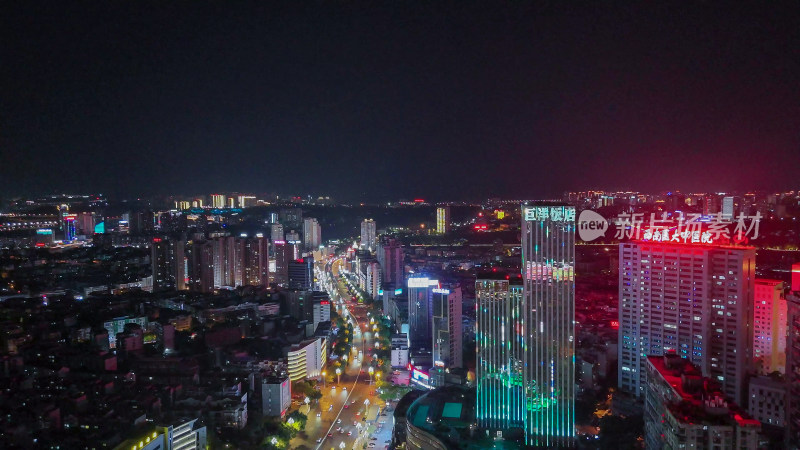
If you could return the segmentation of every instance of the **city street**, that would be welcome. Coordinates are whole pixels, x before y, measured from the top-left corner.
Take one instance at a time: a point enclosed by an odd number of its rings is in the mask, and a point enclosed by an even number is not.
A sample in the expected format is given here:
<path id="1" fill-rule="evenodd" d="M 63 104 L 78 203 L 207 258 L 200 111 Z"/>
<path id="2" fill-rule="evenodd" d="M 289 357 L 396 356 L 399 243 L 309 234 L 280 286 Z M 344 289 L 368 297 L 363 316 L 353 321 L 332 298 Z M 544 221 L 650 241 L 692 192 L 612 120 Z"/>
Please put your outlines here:
<path id="1" fill-rule="evenodd" d="M 353 350 L 349 356 L 347 365 L 338 382 L 328 383 L 322 387 L 323 396 L 317 405 L 311 405 L 305 430 L 290 442 L 290 447 L 294 449 L 332 449 L 337 450 L 359 448 L 374 442 L 373 448 L 384 449 L 389 445 L 385 442 L 391 439 L 391 418 L 387 416 L 380 416 L 379 409 L 385 403 L 377 397 L 363 358 L 369 358 L 368 350 L 372 347 L 372 333 L 362 330 L 367 321 L 367 308 L 352 301 L 347 288 L 341 280 L 341 258 L 324 265 L 334 288 L 329 291 L 332 303 L 341 317 L 351 320 L 354 326 L 354 335 Z"/>

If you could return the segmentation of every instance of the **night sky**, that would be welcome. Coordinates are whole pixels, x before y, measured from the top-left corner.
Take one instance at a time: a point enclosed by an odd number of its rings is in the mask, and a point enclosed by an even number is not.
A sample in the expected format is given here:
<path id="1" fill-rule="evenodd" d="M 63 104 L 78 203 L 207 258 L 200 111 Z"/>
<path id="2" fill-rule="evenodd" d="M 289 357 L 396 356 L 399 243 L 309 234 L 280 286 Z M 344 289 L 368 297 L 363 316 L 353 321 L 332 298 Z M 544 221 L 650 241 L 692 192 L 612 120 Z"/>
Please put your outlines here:
<path id="1" fill-rule="evenodd" d="M 0 197 L 70 191 L 125 196 L 241 191 L 328 195 L 345 200 L 383 200 L 420 197 L 433 200 L 553 197 L 566 190 L 598 189 L 667 190 L 800 189 L 800 3 L 649 2 L 645 5 L 579 7 L 576 2 L 301 2 L 237 4 L 230 2 L 3 2 L 0 12 Z"/>

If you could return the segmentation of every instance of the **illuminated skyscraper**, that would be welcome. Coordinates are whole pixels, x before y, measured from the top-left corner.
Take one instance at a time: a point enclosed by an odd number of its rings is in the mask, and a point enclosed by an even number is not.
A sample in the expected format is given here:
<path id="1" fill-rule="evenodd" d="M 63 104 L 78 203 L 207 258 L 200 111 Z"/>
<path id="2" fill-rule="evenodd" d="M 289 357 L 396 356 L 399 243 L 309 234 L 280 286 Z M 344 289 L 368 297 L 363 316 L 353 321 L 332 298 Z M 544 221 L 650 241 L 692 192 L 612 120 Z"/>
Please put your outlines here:
<path id="1" fill-rule="evenodd" d="M 361 247 L 369 250 L 374 251 L 376 247 L 376 226 L 375 222 L 371 219 L 364 219 L 361 224 Z"/>
<path id="2" fill-rule="evenodd" d="M 444 207 L 438 207 L 436 213 L 437 220 L 436 223 L 436 232 L 439 234 L 447 234 L 450 230 L 450 206 Z"/>
<path id="3" fill-rule="evenodd" d="M 432 321 L 432 340 L 433 363 L 435 367 L 449 368 L 462 367 L 463 358 L 462 345 L 462 294 L 460 286 L 456 285 L 451 287 L 433 288 L 432 293 L 433 314 Z"/>
<path id="4" fill-rule="evenodd" d="M 522 206 L 522 261 L 521 286 L 512 286 L 508 281 L 478 280 L 476 285 L 477 319 L 477 351 L 478 419 L 482 427 L 499 431 L 520 427 L 524 432 L 527 445 L 549 447 L 570 447 L 575 445 L 574 414 L 574 263 L 575 208 L 563 205 L 537 204 Z"/>
<path id="5" fill-rule="evenodd" d="M 390 284 L 397 287 L 401 287 L 404 281 L 404 258 L 403 249 L 399 241 L 391 239 L 386 239 L 377 246 L 376 253 L 376 257 L 380 265 L 384 284 Z"/>
<path id="6" fill-rule="evenodd" d="M 283 241 L 285 238 L 283 225 L 277 223 L 273 223 L 270 227 L 271 239 L 273 243 L 277 241 Z"/>
<path id="7" fill-rule="evenodd" d="M 734 210 L 735 203 L 734 202 L 734 197 L 730 196 L 726 196 L 722 198 L 722 217 L 729 220 L 733 219 L 735 211 Z"/>
<path id="8" fill-rule="evenodd" d="M 500 431 L 515 428 L 523 429 L 525 425 L 526 408 L 525 393 L 523 386 L 523 374 L 525 339 L 523 329 L 523 288 L 521 279 L 515 279 L 510 282 L 506 280 L 477 280 L 475 293 L 477 310 L 476 317 L 476 338 L 477 356 L 476 375 L 477 397 L 477 418 L 481 428 Z"/>
<path id="9" fill-rule="evenodd" d="M 426 277 L 413 277 L 408 279 L 408 305 L 409 335 L 410 347 L 412 351 L 423 349 L 431 350 L 432 341 L 432 288 L 438 288 L 438 280 L 431 280 Z"/>
<path id="10" fill-rule="evenodd" d="M 644 394 L 646 361 L 648 356 L 661 356 L 671 350 L 701 368 L 703 375 L 713 379 L 722 385 L 723 392 L 740 405 L 746 405 L 746 380 L 753 371 L 753 303 L 755 276 L 755 251 L 754 247 L 648 242 L 621 243 L 619 247 L 619 387 L 640 397 Z"/>
<path id="11" fill-rule="evenodd" d="M 316 250 L 321 244 L 321 228 L 316 218 L 303 218 L 303 248 L 306 250 Z"/>
<path id="12" fill-rule="evenodd" d="M 786 344 L 787 305 L 784 295 L 784 286 L 782 280 L 756 279 L 754 293 L 753 323 L 754 331 L 753 350 L 756 367 L 763 376 L 776 371 L 785 372 Z"/>

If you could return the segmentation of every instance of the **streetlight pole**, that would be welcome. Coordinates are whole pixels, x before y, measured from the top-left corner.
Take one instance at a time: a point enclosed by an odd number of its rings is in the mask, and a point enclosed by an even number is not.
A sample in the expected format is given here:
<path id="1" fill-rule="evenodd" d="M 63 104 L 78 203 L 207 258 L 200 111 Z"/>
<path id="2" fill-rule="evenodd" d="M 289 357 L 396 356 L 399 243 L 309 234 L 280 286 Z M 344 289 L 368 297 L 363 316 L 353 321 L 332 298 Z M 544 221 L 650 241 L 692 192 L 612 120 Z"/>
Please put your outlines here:
<path id="1" fill-rule="evenodd" d="M 341 369 L 339 368 L 336 369 L 337 380 L 337 384 L 340 384 L 340 379 Z"/>
<path id="2" fill-rule="evenodd" d="M 322 372 L 323 382 L 323 388 L 327 387 L 326 386 L 326 378 L 327 372 L 325 371 Z"/>
<path id="3" fill-rule="evenodd" d="M 374 371 L 374 369 L 371 365 L 368 370 L 368 372 L 370 376 L 370 386 L 372 383 L 372 378 Z"/>

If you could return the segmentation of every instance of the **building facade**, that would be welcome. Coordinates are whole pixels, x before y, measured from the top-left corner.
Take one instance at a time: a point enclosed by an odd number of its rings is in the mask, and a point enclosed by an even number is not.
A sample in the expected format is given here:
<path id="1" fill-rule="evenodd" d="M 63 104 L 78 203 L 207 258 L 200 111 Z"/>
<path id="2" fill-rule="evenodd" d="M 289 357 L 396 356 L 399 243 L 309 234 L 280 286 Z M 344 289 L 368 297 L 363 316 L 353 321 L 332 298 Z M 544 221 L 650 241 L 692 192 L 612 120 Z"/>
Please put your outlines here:
<path id="1" fill-rule="evenodd" d="M 376 225 L 373 219 L 366 219 L 361 222 L 361 233 L 360 246 L 364 249 L 375 251 L 376 247 Z"/>
<path id="2" fill-rule="evenodd" d="M 433 364 L 437 367 L 447 368 L 462 367 L 463 363 L 462 306 L 462 292 L 460 286 L 455 286 L 432 289 L 432 306 L 433 310 L 432 327 L 432 338 Z"/>
<path id="3" fill-rule="evenodd" d="M 619 245 L 619 365 L 618 384 L 621 389 L 639 396 L 643 396 L 645 385 L 644 375 L 647 356 L 660 356 L 671 350 L 701 368 L 703 375 L 720 383 L 726 395 L 742 406 L 747 404 L 746 380 L 753 372 L 753 303 L 755 276 L 755 249 L 750 247 L 637 242 L 627 242 Z"/>
<path id="4" fill-rule="evenodd" d="M 784 295 L 784 283 L 778 280 L 756 279 L 754 291 L 754 299 L 753 318 L 754 334 L 753 349 L 756 368 L 760 373 L 765 375 L 776 371 L 785 373 L 787 305 Z"/>

